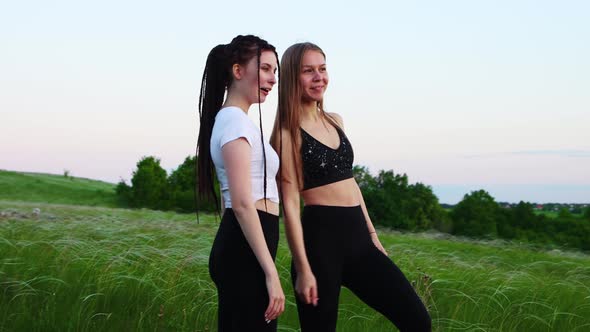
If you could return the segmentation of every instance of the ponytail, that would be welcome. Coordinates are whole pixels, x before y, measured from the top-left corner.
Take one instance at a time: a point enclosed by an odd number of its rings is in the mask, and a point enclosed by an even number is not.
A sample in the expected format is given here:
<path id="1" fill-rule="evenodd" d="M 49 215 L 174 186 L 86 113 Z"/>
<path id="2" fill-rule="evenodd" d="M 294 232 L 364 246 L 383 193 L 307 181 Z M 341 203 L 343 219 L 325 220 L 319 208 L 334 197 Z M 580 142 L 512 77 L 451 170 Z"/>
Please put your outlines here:
<path id="1" fill-rule="evenodd" d="M 197 197 L 203 196 L 209 200 L 214 198 L 217 210 L 219 212 L 219 203 L 215 192 L 213 176 L 214 172 L 214 166 L 211 158 L 210 149 L 210 140 L 216 115 L 219 111 L 223 103 L 226 88 L 230 80 L 230 74 L 228 70 L 227 58 L 225 54 L 226 45 L 220 44 L 213 48 L 208 55 L 202 79 L 198 106 L 199 112 L 200 126 L 196 150 L 197 160 L 196 176 L 198 180 Z"/>

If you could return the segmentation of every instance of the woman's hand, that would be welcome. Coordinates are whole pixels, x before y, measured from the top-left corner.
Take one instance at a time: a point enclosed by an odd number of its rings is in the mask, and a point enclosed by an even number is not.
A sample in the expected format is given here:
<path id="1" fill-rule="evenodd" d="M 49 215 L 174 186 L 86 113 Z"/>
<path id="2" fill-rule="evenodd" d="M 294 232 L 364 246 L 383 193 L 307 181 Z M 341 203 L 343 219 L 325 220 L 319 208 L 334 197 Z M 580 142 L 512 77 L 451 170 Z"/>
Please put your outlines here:
<path id="1" fill-rule="evenodd" d="M 373 243 L 381 252 L 387 256 L 389 255 L 380 242 L 380 241 L 376 233 L 377 232 L 372 232 L 370 235 Z"/>
<path id="2" fill-rule="evenodd" d="M 283 313 L 285 306 L 285 296 L 282 289 L 279 278 L 277 273 L 266 276 L 266 285 L 269 297 L 269 304 L 265 313 L 265 319 L 267 323 L 277 318 L 281 314 Z"/>
<path id="3" fill-rule="evenodd" d="M 299 297 L 304 303 L 308 304 L 312 304 L 317 307 L 318 299 L 318 294 L 317 283 L 315 277 L 311 271 L 297 274 L 296 282 L 295 289 Z"/>

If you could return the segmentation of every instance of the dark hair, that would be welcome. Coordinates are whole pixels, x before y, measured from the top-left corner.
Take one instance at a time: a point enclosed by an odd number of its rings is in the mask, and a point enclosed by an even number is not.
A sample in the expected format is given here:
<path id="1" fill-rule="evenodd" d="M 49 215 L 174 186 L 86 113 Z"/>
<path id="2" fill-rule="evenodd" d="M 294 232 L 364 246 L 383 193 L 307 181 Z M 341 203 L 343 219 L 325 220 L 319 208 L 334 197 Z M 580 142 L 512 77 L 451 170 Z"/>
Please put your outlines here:
<path id="1" fill-rule="evenodd" d="M 208 55 L 202 79 L 198 106 L 199 112 L 200 126 L 196 152 L 197 158 L 196 173 L 198 185 L 196 189 L 198 196 L 203 195 L 208 199 L 215 199 L 216 207 L 219 212 L 219 204 L 214 186 L 214 167 L 210 152 L 210 141 L 216 116 L 223 103 L 226 89 L 228 89 L 233 81 L 232 68 L 234 64 L 246 65 L 253 57 L 257 57 L 257 65 L 260 69 L 260 56 L 263 51 L 274 51 L 278 64 L 278 56 L 274 46 L 259 37 L 251 35 L 238 35 L 228 44 L 221 44 L 214 47 Z M 266 199 L 266 155 L 262 130 L 262 122 L 261 113 L 259 116 L 264 165 L 264 196 Z M 258 70 L 258 95 L 260 112 L 260 74 Z"/>

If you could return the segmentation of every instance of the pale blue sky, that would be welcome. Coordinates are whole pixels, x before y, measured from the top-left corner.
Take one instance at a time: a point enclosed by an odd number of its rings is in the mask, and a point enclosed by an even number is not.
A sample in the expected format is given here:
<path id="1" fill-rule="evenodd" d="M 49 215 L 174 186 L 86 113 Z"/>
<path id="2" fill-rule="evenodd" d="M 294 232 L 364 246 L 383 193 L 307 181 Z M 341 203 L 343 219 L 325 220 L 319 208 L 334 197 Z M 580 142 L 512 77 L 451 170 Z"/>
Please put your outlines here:
<path id="1" fill-rule="evenodd" d="M 326 97 L 327 110 L 343 115 L 346 130 L 355 148 L 356 163 L 368 166 L 373 173 L 386 168 L 432 186 L 442 202 L 455 203 L 469 190 L 486 189 L 498 200 L 590 202 L 590 3 L 583 1 L 387 1 L 335 2 L 301 1 L 294 2 L 196 1 L 52 1 L 13 1 L 0 6 L 0 169 L 59 173 L 67 168 L 73 175 L 112 181 L 129 179 L 136 163 L 143 154 L 159 156 L 165 169 L 172 169 L 194 150 L 198 126 L 196 105 L 198 89 L 207 52 L 216 44 L 229 42 L 236 34 L 257 34 L 275 45 L 280 55 L 290 44 L 302 41 L 313 41 L 325 50 L 331 81 Z M 276 107 L 276 89 L 263 107 L 265 133 L 269 135 Z"/>

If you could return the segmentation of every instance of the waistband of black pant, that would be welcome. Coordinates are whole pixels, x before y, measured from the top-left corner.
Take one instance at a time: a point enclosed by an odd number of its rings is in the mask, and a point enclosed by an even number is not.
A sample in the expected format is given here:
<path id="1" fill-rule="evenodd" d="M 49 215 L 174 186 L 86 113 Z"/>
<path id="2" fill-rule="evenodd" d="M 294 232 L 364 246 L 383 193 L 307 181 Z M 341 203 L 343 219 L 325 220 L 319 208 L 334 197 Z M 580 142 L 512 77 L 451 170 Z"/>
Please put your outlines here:
<path id="1" fill-rule="evenodd" d="M 262 222 L 262 220 L 277 221 L 278 223 L 279 216 L 270 213 L 262 210 L 256 209 L 257 212 Z M 235 217 L 235 213 L 232 208 L 225 208 L 224 213 L 228 213 Z M 275 220 L 272 219 L 277 219 Z"/>

